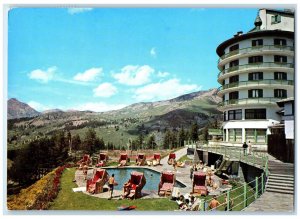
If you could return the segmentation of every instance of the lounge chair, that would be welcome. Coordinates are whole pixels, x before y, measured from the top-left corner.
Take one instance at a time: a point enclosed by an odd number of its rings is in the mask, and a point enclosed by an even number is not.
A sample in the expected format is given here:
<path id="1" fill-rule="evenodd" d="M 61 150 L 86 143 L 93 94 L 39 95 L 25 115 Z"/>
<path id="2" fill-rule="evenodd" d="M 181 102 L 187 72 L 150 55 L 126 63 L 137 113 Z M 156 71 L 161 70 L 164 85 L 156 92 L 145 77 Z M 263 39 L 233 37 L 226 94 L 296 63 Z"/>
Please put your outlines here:
<path id="1" fill-rule="evenodd" d="M 91 162 L 90 156 L 87 154 L 85 154 L 82 159 L 77 162 L 77 166 L 78 165 L 80 166 L 77 168 L 82 169 L 83 167 L 83 166 L 87 165 L 88 167 Z"/>
<path id="2" fill-rule="evenodd" d="M 169 171 L 164 171 L 166 172 L 162 172 L 160 180 L 158 187 L 158 195 L 160 196 L 165 195 L 163 196 L 169 195 L 173 194 L 172 193 L 173 188 L 175 184 L 175 174 L 173 172 Z"/>
<path id="3" fill-rule="evenodd" d="M 175 161 L 176 157 L 176 154 L 175 153 L 171 153 L 169 154 L 168 163 L 169 165 L 173 165 Z"/>
<path id="4" fill-rule="evenodd" d="M 127 164 L 128 156 L 125 152 L 124 154 L 121 154 L 118 163 L 119 161 L 119 166 L 126 166 Z"/>
<path id="5" fill-rule="evenodd" d="M 138 198 L 142 197 L 142 190 L 144 186 L 146 183 L 146 179 L 143 173 L 134 171 L 135 172 L 131 172 L 131 177 L 129 181 L 127 182 L 130 182 L 130 185 L 126 184 L 124 184 L 124 190 L 125 192 L 127 189 L 127 194 L 124 194 L 124 197 L 131 198 L 135 199 Z M 127 188 L 125 188 L 126 185 Z"/>
<path id="6" fill-rule="evenodd" d="M 206 178 L 206 174 L 202 172 L 194 172 L 193 183 L 193 187 L 192 192 L 194 193 L 196 193 L 207 196 Z"/>
<path id="7" fill-rule="evenodd" d="M 92 179 L 88 179 L 86 185 L 86 191 L 90 193 L 97 194 L 103 192 L 103 187 L 108 180 L 108 174 L 106 170 L 102 169 L 96 169 L 95 168 L 93 177 Z"/>
<path id="8" fill-rule="evenodd" d="M 100 153 L 99 156 L 96 166 L 97 167 L 104 167 L 106 164 L 108 160 L 108 155 L 105 153 Z"/>
<path id="9" fill-rule="evenodd" d="M 153 166 L 160 165 L 161 156 L 160 153 L 154 153 L 153 158 L 154 158 L 153 161 Z"/>
<path id="10" fill-rule="evenodd" d="M 141 166 L 145 165 L 145 162 L 146 158 L 145 154 L 141 153 L 140 152 L 137 156 L 136 161 L 136 165 Z"/>

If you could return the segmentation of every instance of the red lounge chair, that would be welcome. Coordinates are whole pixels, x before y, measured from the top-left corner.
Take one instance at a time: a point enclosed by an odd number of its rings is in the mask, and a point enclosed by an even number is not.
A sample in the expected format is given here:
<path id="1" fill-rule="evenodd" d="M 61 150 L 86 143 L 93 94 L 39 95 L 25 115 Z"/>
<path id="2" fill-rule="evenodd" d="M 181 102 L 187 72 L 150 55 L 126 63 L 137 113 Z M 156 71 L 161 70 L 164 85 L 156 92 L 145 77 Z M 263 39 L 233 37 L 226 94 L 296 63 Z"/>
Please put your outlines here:
<path id="1" fill-rule="evenodd" d="M 156 166 L 157 165 L 160 165 L 161 155 L 158 153 L 154 153 L 154 160 L 158 161 L 157 162 Z"/>
<path id="2" fill-rule="evenodd" d="M 98 161 L 96 165 L 96 167 L 104 167 L 106 164 L 108 160 L 108 155 L 105 153 L 100 153 L 99 156 Z"/>
<path id="3" fill-rule="evenodd" d="M 93 177 L 92 179 L 88 179 L 86 185 L 86 191 L 90 193 L 97 194 L 103 192 L 103 187 L 108 180 L 108 174 L 106 170 L 102 169 L 96 169 L 95 168 Z"/>
<path id="4" fill-rule="evenodd" d="M 82 159 L 77 162 L 77 165 L 79 165 L 79 168 L 82 168 L 85 163 L 87 166 L 91 163 L 91 161 L 90 156 L 87 154 L 85 154 Z"/>
<path id="5" fill-rule="evenodd" d="M 128 156 L 125 152 L 125 154 L 121 154 L 119 160 L 119 166 L 126 166 L 127 164 Z"/>
<path id="6" fill-rule="evenodd" d="M 159 185 L 158 188 L 158 195 L 171 195 L 175 182 L 175 174 L 173 172 L 167 171 L 166 172 L 162 172 Z"/>
<path id="7" fill-rule="evenodd" d="M 143 173 L 134 171 L 135 172 L 131 172 L 131 177 L 129 181 L 131 183 L 127 194 L 126 197 L 130 198 L 134 198 L 134 199 L 142 197 L 142 190 L 145 184 L 146 184 L 146 180 L 144 175 Z M 125 183 L 124 186 L 125 187 Z M 125 190 L 125 188 L 123 189 Z"/>
<path id="8" fill-rule="evenodd" d="M 207 193 L 207 188 L 205 184 L 206 184 L 206 174 L 203 172 L 194 172 L 193 184 L 193 188 L 192 192 L 195 193 L 199 193 L 197 194 L 205 195 L 206 197 Z"/>
<path id="9" fill-rule="evenodd" d="M 145 158 L 146 160 L 145 154 L 139 153 L 137 156 L 136 160 L 136 164 L 139 166 L 145 165 Z"/>
<path id="10" fill-rule="evenodd" d="M 169 154 L 168 163 L 169 165 L 173 165 L 174 162 L 176 158 L 176 154 L 175 153 L 171 153 Z"/>

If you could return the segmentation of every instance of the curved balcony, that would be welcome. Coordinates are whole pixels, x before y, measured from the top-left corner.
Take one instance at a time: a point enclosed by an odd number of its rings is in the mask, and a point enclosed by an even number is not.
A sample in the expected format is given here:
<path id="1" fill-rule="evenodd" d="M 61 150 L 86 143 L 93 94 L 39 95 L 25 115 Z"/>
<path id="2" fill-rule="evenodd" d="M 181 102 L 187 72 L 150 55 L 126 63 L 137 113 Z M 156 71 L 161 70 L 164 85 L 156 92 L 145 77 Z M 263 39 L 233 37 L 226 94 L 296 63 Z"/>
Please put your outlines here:
<path id="1" fill-rule="evenodd" d="M 292 80 L 278 80 L 270 79 L 266 79 L 264 80 L 245 81 L 241 81 L 228 84 L 221 86 L 218 89 L 218 94 L 222 94 L 226 92 L 223 90 L 225 90 L 233 88 L 235 91 L 236 89 L 237 88 L 249 87 L 253 87 L 268 86 L 266 87 L 273 86 L 286 86 L 290 85 L 292 86 L 294 85 L 294 81 Z"/>
<path id="2" fill-rule="evenodd" d="M 257 53 L 257 52 L 261 54 L 264 53 L 268 53 L 273 54 L 277 53 L 282 54 L 284 51 L 284 53 L 292 55 L 294 51 L 294 47 L 293 46 L 289 46 L 271 45 L 263 45 L 265 46 L 261 46 L 249 47 L 232 51 L 226 54 L 225 54 L 218 59 L 218 66 L 223 65 L 227 58 L 234 57 L 231 59 L 235 59 L 239 57 L 237 56 L 244 56 L 248 54 Z"/>
<path id="3" fill-rule="evenodd" d="M 264 97 L 260 98 L 247 98 L 241 99 L 227 100 L 222 102 L 218 104 L 218 108 L 221 109 L 228 108 L 232 106 L 241 105 L 252 105 L 261 104 L 263 105 L 276 104 L 276 102 L 284 98 L 267 97 Z"/>
<path id="4" fill-rule="evenodd" d="M 240 65 L 227 68 L 220 72 L 219 71 L 218 78 L 219 83 L 220 81 L 220 80 L 225 78 L 222 77 L 227 74 L 229 75 L 229 73 L 234 73 L 230 75 L 233 75 L 239 72 L 261 71 L 262 71 L 265 69 L 275 70 L 282 71 L 286 71 L 283 69 L 290 68 L 290 69 L 294 68 L 294 64 L 292 63 L 288 63 L 270 62 L 264 62 L 260 63 L 255 63 Z"/>

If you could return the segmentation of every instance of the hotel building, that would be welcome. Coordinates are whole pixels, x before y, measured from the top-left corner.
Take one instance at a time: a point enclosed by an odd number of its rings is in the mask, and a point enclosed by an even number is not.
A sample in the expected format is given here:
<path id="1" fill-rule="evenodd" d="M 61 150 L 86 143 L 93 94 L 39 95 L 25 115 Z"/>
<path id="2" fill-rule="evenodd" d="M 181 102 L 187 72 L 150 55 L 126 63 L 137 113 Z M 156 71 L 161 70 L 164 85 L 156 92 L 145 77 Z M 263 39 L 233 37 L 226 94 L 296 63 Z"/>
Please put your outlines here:
<path id="1" fill-rule="evenodd" d="M 281 118 L 278 112 L 280 109 L 276 102 L 294 96 L 294 12 L 287 10 L 280 11 L 278 10 L 260 9 L 254 23 L 255 27 L 247 33 L 237 32 L 237 34 L 222 43 L 217 47 L 216 51 L 219 57 L 218 66 L 219 71 L 218 78 L 218 82 L 222 85 L 219 89 L 218 94 L 223 100 L 218 108 L 222 111 L 224 120 L 222 125 L 223 137 L 222 145 L 229 146 L 240 146 L 245 142 L 250 141 L 253 148 L 261 150 L 267 150 L 267 135 L 270 134 L 270 126 L 280 123 Z"/>

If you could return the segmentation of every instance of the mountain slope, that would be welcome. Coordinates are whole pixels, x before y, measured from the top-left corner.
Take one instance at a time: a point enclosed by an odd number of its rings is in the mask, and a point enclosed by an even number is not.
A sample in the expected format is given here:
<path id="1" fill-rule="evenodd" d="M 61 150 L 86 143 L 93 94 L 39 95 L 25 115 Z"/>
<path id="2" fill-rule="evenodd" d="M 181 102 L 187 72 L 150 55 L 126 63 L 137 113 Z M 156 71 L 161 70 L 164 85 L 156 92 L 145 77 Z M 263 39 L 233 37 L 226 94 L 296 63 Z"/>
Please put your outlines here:
<path id="1" fill-rule="evenodd" d="M 22 118 L 27 117 L 34 117 L 40 115 L 40 113 L 34 109 L 32 108 L 27 104 L 19 101 L 15 98 L 10 98 L 12 99 L 9 99 L 7 104 L 8 108 L 8 116 L 7 114 L 8 119 Z"/>

